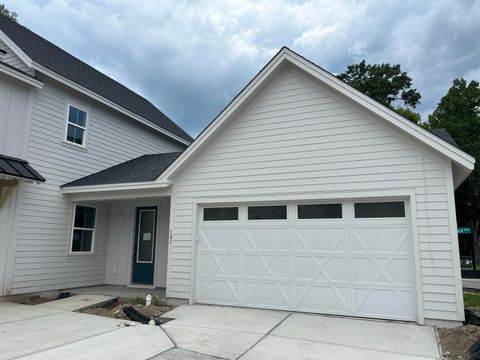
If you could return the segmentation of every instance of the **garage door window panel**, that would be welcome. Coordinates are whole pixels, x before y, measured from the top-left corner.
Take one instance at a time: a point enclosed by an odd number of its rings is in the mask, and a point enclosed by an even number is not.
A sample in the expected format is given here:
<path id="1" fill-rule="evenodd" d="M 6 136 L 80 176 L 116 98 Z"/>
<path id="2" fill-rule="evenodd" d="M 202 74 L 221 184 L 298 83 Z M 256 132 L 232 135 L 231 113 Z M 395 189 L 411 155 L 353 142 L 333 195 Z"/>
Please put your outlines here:
<path id="1" fill-rule="evenodd" d="M 277 206 L 252 206 L 248 207 L 248 220 L 283 220 L 287 219 L 287 205 L 279 205 Z"/>
<path id="2" fill-rule="evenodd" d="M 342 219 L 342 203 L 337 203 L 335 204 L 312 204 L 298 205 L 297 208 L 298 219 Z"/>
<path id="3" fill-rule="evenodd" d="M 222 208 L 205 208 L 203 212 L 203 221 L 234 221 L 238 220 L 238 207 L 226 207 Z"/>
<path id="4" fill-rule="evenodd" d="M 402 201 L 395 202 L 374 202 L 356 203 L 354 204 L 355 218 L 405 218 L 405 203 Z"/>

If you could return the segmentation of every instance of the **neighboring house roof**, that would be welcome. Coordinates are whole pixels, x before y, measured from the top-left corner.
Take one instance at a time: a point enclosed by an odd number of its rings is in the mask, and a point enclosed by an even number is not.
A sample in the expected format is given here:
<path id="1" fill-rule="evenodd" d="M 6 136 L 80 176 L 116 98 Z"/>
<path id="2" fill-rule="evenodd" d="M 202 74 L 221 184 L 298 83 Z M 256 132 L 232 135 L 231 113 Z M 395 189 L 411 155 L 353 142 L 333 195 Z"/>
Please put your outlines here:
<path id="1" fill-rule="evenodd" d="M 292 64 L 318 80 L 335 91 L 380 117 L 403 132 L 413 137 L 447 157 L 461 167 L 456 167 L 459 172 L 455 182 L 456 187 L 470 174 L 474 167 L 475 159 L 450 143 L 415 124 L 345 83 L 332 74 L 305 58 L 284 46 L 271 60 L 203 131 L 187 149 L 167 168 L 157 180 L 157 183 L 168 182 L 175 173 L 192 157 L 194 153 L 205 145 L 208 139 L 224 126 L 224 123 L 235 117 L 232 116 L 247 99 L 255 93 L 270 76 L 280 70 L 284 64 Z"/>
<path id="2" fill-rule="evenodd" d="M 3 155 L 0 155 L 0 174 L 5 176 L 18 178 L 31 180 L 39 182 L 43 182 L 47 180 L 29 165 L 29 163 L 25 160 L 20 159 Z"/>
<path id="3" fill-rule="evenodd" d="M 132 91 L 123 85 L 102 73 L 21 25 L 4 16 L 0 16 L 0 30 L 24 52 L 33 62 L 37 63 L 59 75 L 103 97 L 160 127 L 190 143 L 193 139 L 182 129 L 146 99 Z"/>
<path id="4" fill-rule="evenodd" d="M 182 153 L 180 152 L 172 152 L 168 153 L 162 153 L 158 154 L 144 155 L 114 166 L 63 185 L 61 187 L 67 187 L 88 186 L 114 184 L 142 182 L 152 181 L 159 177 L 164 170 Z"/>
<path id="5" fill-rule="evenodd" d="M 454 139 L 446 129 L 442 128 L 437 128 L 439 129 L 430 129 L 429 131 L 433 134 L 450 144 L 458 148 L 459 147 L 455 140 Z"/>

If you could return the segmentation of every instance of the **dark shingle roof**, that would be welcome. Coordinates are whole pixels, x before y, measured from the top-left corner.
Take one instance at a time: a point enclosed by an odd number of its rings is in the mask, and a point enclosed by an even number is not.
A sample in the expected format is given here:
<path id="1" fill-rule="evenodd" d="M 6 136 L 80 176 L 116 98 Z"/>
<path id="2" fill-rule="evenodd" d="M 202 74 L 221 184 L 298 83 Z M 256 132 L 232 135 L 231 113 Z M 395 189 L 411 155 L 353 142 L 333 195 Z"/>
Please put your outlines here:
<path id="1" fill-rule="evenodd" d="M 454 139 L 447 130 L 443 128 L 438 128 L 440 129 L 430 129 L 429 131 L 433 134 L 450 144 L 456 147 L 458 147 L 458 145 Z"/>
<path id="2" fill-rule="evenodd" d="M 114 166 L 63 185 L 62 187 L 101 185 L 128 183 L 152 181 L 162 174 L 165 170 L 182 152 L 172 152 L 157 154 L 145 155 Z"/>
<path id="3" fill-rule="evenodd" d="M 16 177 L 35 181 L 44 182 L 45 178 L 32 168 L 26 160 L 10 157 L 4 155 L 0 155 L 0 175 L 4 175 Z"/>
<path id="4" fill-rule="evenodd" d="M 0 16 L 0 29 L 35 62 L 64 77 L 90 90 L 124 108 L 176 135 L 190 142 L 194 140 L 188 134 L 146 99 L 137 94 L 118 82 L 107 76 L 26 28 L 4 16 Z"/>

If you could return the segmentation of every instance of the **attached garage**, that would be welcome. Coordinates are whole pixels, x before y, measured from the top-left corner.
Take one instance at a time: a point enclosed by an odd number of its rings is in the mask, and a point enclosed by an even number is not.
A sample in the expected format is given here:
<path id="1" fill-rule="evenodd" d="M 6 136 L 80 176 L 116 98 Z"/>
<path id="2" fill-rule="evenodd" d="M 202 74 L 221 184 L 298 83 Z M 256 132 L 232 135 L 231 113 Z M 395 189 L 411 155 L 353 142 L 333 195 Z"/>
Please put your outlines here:
<path id="1" fill-rule="evenodd" d="M 200 216 L 197 243 L 198 252 L 196 278 L 195 302 L 239 306 L 403 320 L 417 320 L 417 312 L 413 247 L 409 203 L 404 200 L 382 200 L 369 200 L 241 205 L 234 204 L 220 207 L 202 207 Z"/>
<path id="2" fill-rule="evenodd" d="M 168 297 L 185 299 L 192 303 L 216 304 L 411 321 L 442 326 L 457 326 L 464 318 L 462 290 L 455 211 L 454 190 L 471 173 L 475 160 L 447 141 L 436 136 L 348 86 L 332 75 L 290 50 L 284 47 L 155 182 L 171 188 L 170 236 L 166 293 Z"/>

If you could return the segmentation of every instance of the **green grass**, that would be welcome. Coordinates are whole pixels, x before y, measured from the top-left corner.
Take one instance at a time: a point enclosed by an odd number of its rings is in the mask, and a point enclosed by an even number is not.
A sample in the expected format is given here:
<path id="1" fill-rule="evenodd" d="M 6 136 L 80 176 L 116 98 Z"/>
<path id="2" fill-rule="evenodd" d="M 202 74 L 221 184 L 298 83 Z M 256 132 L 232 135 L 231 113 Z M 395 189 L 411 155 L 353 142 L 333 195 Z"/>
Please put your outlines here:
<path id="1" fill-rule="evenodd" d="M 473 311 L 478 314 L 480 314 L 480 292 L 474 292 L 464 291 L 464 306 L 465 308 Z"/>

